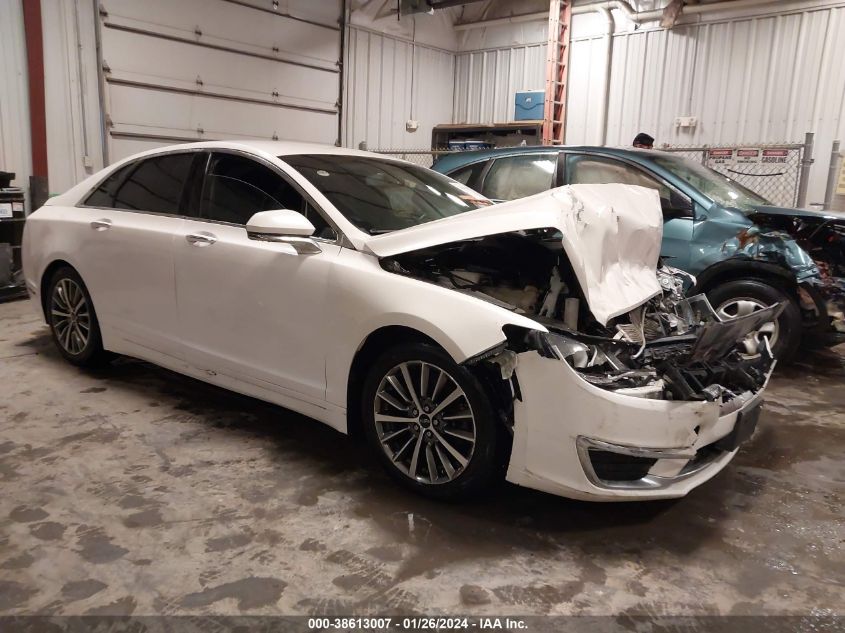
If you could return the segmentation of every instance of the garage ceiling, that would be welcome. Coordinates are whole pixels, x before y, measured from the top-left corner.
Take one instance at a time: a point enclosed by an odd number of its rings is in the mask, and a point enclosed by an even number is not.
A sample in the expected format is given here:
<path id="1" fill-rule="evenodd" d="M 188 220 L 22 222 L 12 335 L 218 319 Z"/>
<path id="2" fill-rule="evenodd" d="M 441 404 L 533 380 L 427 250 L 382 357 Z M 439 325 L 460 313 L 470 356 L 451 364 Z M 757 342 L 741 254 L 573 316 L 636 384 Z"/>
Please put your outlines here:
<path id="1" fill-rule="evenodd" d="M 110 161 L 163 143 L 228 138 L 281 138 L 334 144 L 338 138 L 339 62 L 341 57 L 339 21 L 340 2 L 286 1 L 284 9 L 272 9 L 277 3 L 252 4 L 241 0 L 148 0 L 142 3 L 133 0 L 104 0 L 101 5 L 100 24 L 105 107 Z"/>

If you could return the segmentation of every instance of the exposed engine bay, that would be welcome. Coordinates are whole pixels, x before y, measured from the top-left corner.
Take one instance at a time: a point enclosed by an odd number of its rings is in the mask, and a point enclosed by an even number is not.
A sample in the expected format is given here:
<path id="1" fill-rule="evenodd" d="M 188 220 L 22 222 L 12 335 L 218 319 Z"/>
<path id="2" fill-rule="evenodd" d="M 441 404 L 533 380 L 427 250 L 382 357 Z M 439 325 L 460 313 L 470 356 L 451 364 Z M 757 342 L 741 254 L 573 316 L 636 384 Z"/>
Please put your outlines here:
<path id="1" fill-rule="evenodd" d="M 726 412 L 742 404 L 741 394 L 755 393 L 764 386 L 774 361 L 765 339 L 754 355 L 742 354 L 737 344 L 751 332 L 778 316 L 783 306 L 776 305 L 744 317 L 722 322 L 703 294 L 686 299 L 683 292 L 685 273 L 661 263 L 656 274 L 662 291 L 638 307 L 601 325 L 592 314 L 561 243 L 561 233 L 555 229 L 539 229 L 499 234 L 443 244 L 381 259 L 382 266 L 388 271 L 424 280 L 489 302 L 527 316 L 543 325 L 549 332 L 506 326 L 507 344 L 474 360 L 497 364 L 504 380 L 512 375 L 518 353 L 531 350 L 569 364 L 588 384 L 623 395 L 671 400 L 718 402 Z"/>
<path id="2" fill-rule="evenodd" d="M 807 288 L 813 295 L 813 301 L 822 308 L 816 311 L 826 315 L 832 328 L 841 333 L 845 333 L 845 218 L 805 213 L 786 214 L 767 211 L 765 207 L 761 207 L 750 217 L 762 232 L 776 232 L 794 240 L 810 257 L 818 268 L 820 279 Z M 760 238 L 755 235 L 748 238 L 755 241 Z M 822 323 L 823 327 L 829 323 Z"/>

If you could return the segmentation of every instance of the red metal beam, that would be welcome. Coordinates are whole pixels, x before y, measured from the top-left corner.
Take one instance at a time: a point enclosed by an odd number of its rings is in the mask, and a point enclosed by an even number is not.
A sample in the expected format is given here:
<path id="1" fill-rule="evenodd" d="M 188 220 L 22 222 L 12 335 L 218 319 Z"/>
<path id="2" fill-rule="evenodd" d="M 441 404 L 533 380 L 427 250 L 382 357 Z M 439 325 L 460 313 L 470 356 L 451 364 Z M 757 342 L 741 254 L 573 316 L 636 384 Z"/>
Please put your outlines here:
<path id="1" fill-rule="evenodd" d="M 31 147 L 32 157 L 32 173 L 34 177 L 43 178 L 46 184 L 48 170 L 46 120 L 43 41 L 41 10 L 41 0 L 22 0 L 27 60 Z"/>
<path id="2" fill-rule="evenodd" d="M 565 136 L 566 105 L 571 15 L 571 2 L 567 0 L 551 0 L 548 27 L 546 81 L 543 134 L 543 145 L 563 144 Z"/>

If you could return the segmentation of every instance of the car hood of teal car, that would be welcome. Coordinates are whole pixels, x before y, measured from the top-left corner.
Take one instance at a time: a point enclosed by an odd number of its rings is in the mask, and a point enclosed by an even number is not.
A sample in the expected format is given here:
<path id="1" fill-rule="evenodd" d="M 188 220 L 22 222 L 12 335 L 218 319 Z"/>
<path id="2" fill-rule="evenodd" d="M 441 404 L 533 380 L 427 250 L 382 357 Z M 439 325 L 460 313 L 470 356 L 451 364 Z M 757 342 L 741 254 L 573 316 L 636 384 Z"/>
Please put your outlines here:
<path id="1" fill-rule="evenodd" d="M 805 209 L 791 208 L 763 205 L 753 207 L 753 214 L 770 215 L 825 220 L 845 223 L 845 214 L 829 211 L 821 211 Z"/>

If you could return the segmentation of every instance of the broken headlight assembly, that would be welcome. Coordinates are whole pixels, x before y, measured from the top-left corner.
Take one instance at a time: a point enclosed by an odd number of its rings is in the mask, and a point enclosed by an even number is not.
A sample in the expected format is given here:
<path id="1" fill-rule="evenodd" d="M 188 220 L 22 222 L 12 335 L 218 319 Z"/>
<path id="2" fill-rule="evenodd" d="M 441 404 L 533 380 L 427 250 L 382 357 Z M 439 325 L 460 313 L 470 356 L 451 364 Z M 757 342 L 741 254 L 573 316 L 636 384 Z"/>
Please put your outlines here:
<path id="1" fill-rule="evenodd" d="M 566 362 L 585 381 L 595 386 L 625 395 L 649 398 L 662 398 L 666 387 L 662 380 L 654 369 L 644 365 L 636 366 L 624 360 L 637 352 L 638 346 L 614 339 L 583 335 L 575 332 L 542 332 L 536 331 L 529 334 L 528 346 L 534 349 L 543 356 Z"/>
<path id="2" fill-rule="evenodd" d="M 631 312 L 614 325 L 613 336 L 596 336 L 568 330 L 546 323 L 549 332 L 532 332 L 525 343 L 543 356 L 566 362 L 583 380 L 599 388 L 634 397 L 674 400 L 711 401 L 724 404 L 749 391 L 756 392 L 764 385 L 774 362 L 771 350 L 765 340 L 759 354 L 752 358 L 741 355 L 738 343 L 763 324 L 777 318 L 783 306 L 776 305 L 748 316 L 724 321 L 718 318 L 703 294 L 686 299 L 670 291 Z"/>
<path id="3" fill-rule="evenodd" d="M 557 333 L 544 333 L 538 336 L 547 354 L 567 363 L 588 383 L 620 394 L 648 398 L 662 398 L 666 385 L 653 369 L 645 367 L 633 368 L 622 361 L 620 356 L 635 353 L 631 346 L 612 340 L 603 341 L 596 339 L 589 341 L 579 340 Z"/>

